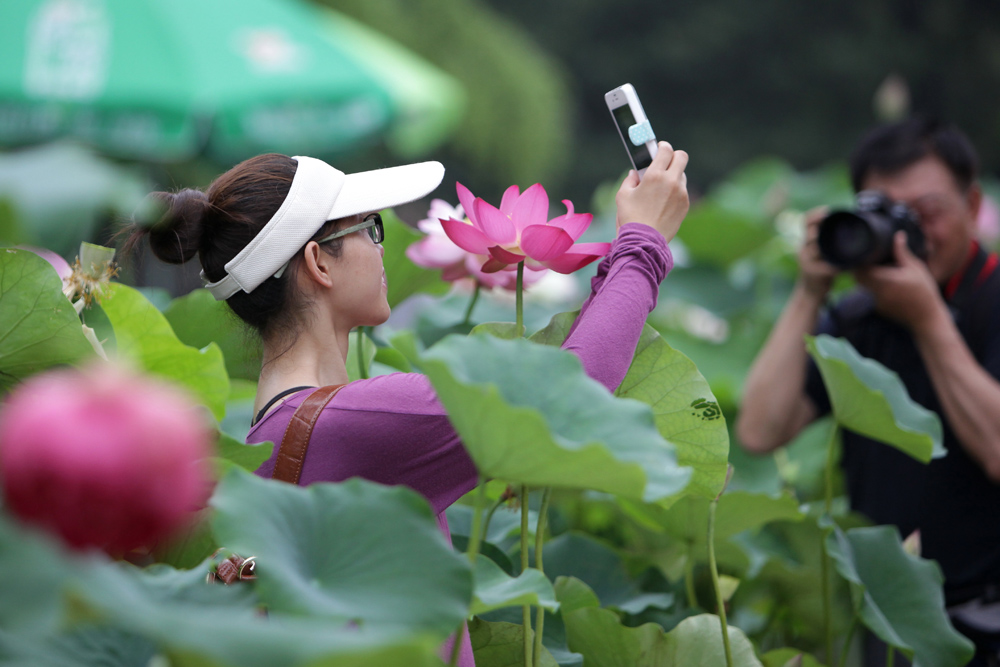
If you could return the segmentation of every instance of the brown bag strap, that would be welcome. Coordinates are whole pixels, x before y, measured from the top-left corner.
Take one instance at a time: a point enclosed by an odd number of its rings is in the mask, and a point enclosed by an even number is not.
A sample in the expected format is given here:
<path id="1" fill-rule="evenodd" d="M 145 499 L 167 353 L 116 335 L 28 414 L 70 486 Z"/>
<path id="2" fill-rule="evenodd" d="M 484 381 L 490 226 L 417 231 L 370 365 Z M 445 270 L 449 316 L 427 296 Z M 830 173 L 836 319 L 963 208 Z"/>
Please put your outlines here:
<path id="1" fill-rule="evenodd" d="M 345 385 L 341 384 L 321 387 L 308 396 L 295 411 L 286 429 L 281 443 L 272 475 L 272 479 L 298 484 L 312 431 L 324 408 Z"/>

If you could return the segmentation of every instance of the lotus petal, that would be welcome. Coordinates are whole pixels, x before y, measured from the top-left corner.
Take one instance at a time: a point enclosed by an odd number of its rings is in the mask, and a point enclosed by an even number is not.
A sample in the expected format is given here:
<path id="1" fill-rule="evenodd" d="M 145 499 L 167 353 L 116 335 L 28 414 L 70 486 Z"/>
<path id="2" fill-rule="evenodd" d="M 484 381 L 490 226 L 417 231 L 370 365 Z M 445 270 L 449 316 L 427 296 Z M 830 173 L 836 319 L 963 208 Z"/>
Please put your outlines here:
<path id="1" fill-rule="evenodd" d="M 498 245 L 489 247 L 489 252 L 493 259 L 502 262 L 506 265 L 519 263 L 525 259 L 525 255 L 512 252 Z"/>
<path id="2" fill-rule="evenodd" d="M 573 246 L 574 239 L 565 231 L 557 227 L 546 225 L 531 225 L 522 231 L 520 246 L 524 253 L 533 259 L 542 262 L 555 258 L 563 254 Z"/>
<path id="3" fill-rule="evenodd" d="M 53 251 L 44 248 L 25 245 L 18 245 L 13 248 L 30 251 L 50 263 L 62 280 L 67 280 L 72 273 L 72 269 L 66 260 Z"/>
<path id="4" fill-rule="evenodd" d="M 606 254 L 610 249 L 611 243 L 582 243 L 573 245 L 571 250 L 554 259 L 541 262 L 548 268 L 559 273 L 569 274 L 574 272 Z"/>
<path id="5" fill-rule="evenodd" d="M 568 211 L 565 215 L 554 218 L 548 222 L 549 225 L 564 229 L 576 242 L 589 226 L 593 218 L 593 214 L 575 214 L 571 200 L 563 200 L 563 204 L 567 207 Z"/>
<path id="6" fill-rule="evenodd" d="M 459 182 L 456 182 L 456 190 L 462 208 L 466 215 L 475 226 L 476 222 L 475 215 L 473 205 L 475 198 L 471 191 Z"/>
<path id="7" fill-rule="evenodd" d="M 474 224 L 495 244 L 510 244 L 515 242 L 517 238 L 517 231 L 510 218 L 481 198 L 476 198 L 474 202 L 474 209 L 477 220 Z"/>
<path id="8" fill-rule="evenodd" d="M 427 237 L 405 248 L 405 254 L 415 265 L 434 269 L 443 268 L 460 261 L 465 256 L 466 251 L 456 245 L 450 240 L 444 237 Z"/>
<path id="9" fill-rule="evenodd" d="M 441 276 L 442 280 L 450 282 L 464 278 L 470 275 L 470 273 L 467 269 L 464 262 L 461 261 L 447 267 L 443 268 Z M 473 257 L 470 255 L 464 255 L 467 257 Z"/>
<path id="10" fill-rule="evenodd" d="M 509 216 L 513 214 L 514 207 L 520 196 L 520 192 L 517 185 L 512 185 L 504 192 L 500 206 L 500 211 Z"/>
<path id="11" fill-rule="evenodd" d="M 524 191 L 514 206 L 511 218 L 519 232 L 530 225 L 545 225 L 548 219 L 549 202 L 547 193 L 542 185 L 536 183 Z"/>
<path id="12" fill-rule="evenodd" d="M 495 273 L 504 269 L 508 265 L 504 262 L 502 262 L 491 257 L 491 258 L 486 261 L 481 268 L 482 273 Z"/>
<path id="13" fill-rule="evenodd" d="M 442 220 L 442 226 L 448 237 L 459 247 L 468 252 L 483 255 L 488 254 L 488 249 L 494 242 L 473 225 L 453 219 Z"/>

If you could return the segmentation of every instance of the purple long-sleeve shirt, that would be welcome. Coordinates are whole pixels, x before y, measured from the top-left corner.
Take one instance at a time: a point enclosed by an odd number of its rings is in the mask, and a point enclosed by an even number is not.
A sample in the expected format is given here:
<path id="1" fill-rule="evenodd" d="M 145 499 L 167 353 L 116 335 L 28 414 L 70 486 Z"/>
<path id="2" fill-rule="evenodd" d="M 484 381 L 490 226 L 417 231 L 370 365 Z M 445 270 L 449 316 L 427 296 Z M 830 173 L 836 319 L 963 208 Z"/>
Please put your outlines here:
<path id="1" fill-rule="evenodd" d="M 348 383 L 326 407 L 316 423 L 302 469 L 300 485 L 321 481 L 335 482 L 357 477 L 388 485 L 406 485 L 428 498 L 443 533 L 450 538 L 444 510 L 476 485 L 477 472 L 426 376 L 413 373 L 397 373 Z M 633 223 L 624 225 L 591 282 L 591 291 L 563 347 L 577 355 L 588 375 L 614 391 L 626 375 L 647 315 L 656 305 L 659 285 L 673 265 L 672 256 L 661 234 L 647 226 Z M 312 390 L 305 389 L 288 397 L 249 430 L 247 443 L 280 442 L 293 413 Z M 464 667 L 474 667 L 471 645 L 466 633 L 458 664 Z M 278 448 L 256 473 L 269 478 L 273 471 Z"/>

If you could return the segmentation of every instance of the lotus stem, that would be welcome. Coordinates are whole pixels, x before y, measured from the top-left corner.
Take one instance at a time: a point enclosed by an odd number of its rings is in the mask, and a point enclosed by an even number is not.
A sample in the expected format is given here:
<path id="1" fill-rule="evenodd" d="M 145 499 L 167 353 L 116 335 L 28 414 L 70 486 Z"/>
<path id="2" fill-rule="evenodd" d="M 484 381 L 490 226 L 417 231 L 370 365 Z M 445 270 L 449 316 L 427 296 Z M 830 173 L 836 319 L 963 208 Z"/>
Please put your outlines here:
<path id="1" fill-rule="evenodd" d="M 548 509 L 552 488 L 546 487 L 543 492 L 539 516 L 536 527 L 535 558 L 535 568 L 540 572 L 544 573 L 543 560 L 544 533 L 546 526 Z M 544 609 L 540 604 L 536 612 L 536 617 L 534 643 L 534 667 L 539 667 L 541 663 L 542 642 L 544 619 Z"/>
<path id="2" fill-rule="evenodd" d="M 842 645 L 839 663 L 839 667 L 846 667 L 847 658 L 852 640 L 855 632 L 859 624 L 859 613 L 856 609 L 850 625 L 843 645 Z M 829 663 L 832 664 L 832 659 Z"/>
<path id="3" fill-rule="evenodd" d="M 728 626 L 725 608 L 725 602 L 722 595 L 719 577 L 716 563 L 714 543 L 715 517 L 718 497 L 710 503 L 709 513 L 708 542 L 709 565 L 718 608 L 727 667 L 734 667 L 728 633 Z"/>
<path id="4" fill-rule="evenodd" d="M 502 495 L 490 508 L 486 516 L 482 530 L 483 540 L 489 533 L 489 527 L 494 514 L 501 505 L 505 502 L 505 499 Z"/>
<path id="5" fill-rule="evenodd" d="M 365 363 L 364 354 L 364 339 L 365 335 L 364 331 L 364 327 L 359 327 L 356 331 L 356 339 L 359 376 L 360 379 L 368 379 L 368 370 Z"/>
<path id="6" fill-rule="evenodd" d="M 480 548 L 481 536 L 482 511 L 485 498 L 486 479 L 479 475 L 470 535 L 467 546 L 467 555 L 474 571 Z M 463 622 L 456 633 L 450 657 L 449 665 L 455 667 L 464 635 L 467 623 Z"/>
<path id="7" fill-rule="evenodd" d="M 516 285 L 516 328 L 518 336 L 523 336 L 523 285 L 524 261 L 520 261 L 517 266 Z"/>
<path id="8" fill-rule="evenodd" d="M 685 568 L 685 587 L 688 605 L 692 609 L 696 608 L 698 604 L 694 583 L 694 564 L 691 544 L 689 543 L 687 548 Z"/>
<path id="9" fill-rule="evenodd" d="M 483 502 L 486 498 L 486 481 L 480 474 L 479 483 L 476 487 L 476 503 L 472 511 L 472 529 L 469 533 L 469 543 L 465 549 L 474 572 L 476 568 L 476 560 L 479 556 L 479 544 L 481 540 L 480 529 L 483 512 Z M 458 654 L 462 649 L 462 641 L 465 637 L 466 620 L 462 622 L 455 634 L 455 642 L 451 648 L 451 658 L 447 663 L 453 667 L 458 663 Z"/>
<path id="10" fill-rule="evenodd" d="M 895 650 L 893 646 L 887 645 L 886 667 L 893 667 L 894 661 Z"/>
<path id="11" fill-rule="evenodd" d="M 476 282 L 476 284 L 471 298 L 463 318 L 462 325 L 469 325 L 471 322 L 471 318 L 473 310 L 478 300 L 481 289 L 480 283 Z"/>
<path id="12" fill-rule="evenodd" d="M 825 528 L 821 537 L 821 588 L 823 607 L 823 616 L 825 643 L 825 662 L 832 665 L 833 657 L 832 596 L 830 577 L 830 567 L 829 556 L 825 548 L 826 532 Z M 833 484 L 833 468 L 835 461 L 836 444 L 840 429 L 839 423 L 835 423 L 831 431 L 827 446 L 827 455 L 825 471 L 825 495 L 824 516 L 829 519 L 832 512 Z"/>
<path id="13" fill-rule="evenodd" d="M 825 512 L 829 517 L 832 512 L 833 488 L 833 472 L 835 463 L 836 447 L 840 432 L 840 427 L 839 423 L 835 423 L 830 435 L 827 446 L 827 454 L 825 472 Z"/>
<path id="14" fill-rule="evenodd" d="M 479 554 L 482 537 L 482 514 L 486 493 L 486 481 L 481 475 L 478 480 L 477 492 L 475 498 L 475 502 L 467 552 L 471 565 L 475 568 L 476 560 Z"/>
<path id="15" fill-rule="evenodd" d="M 449 667 L 456 667 L 461 645 L 464 639 L 464 635 L 466 626 L 466 622 L 462 622 L 460 625 L 458 630 L 455 635 L 455 639 L 450 656 L 449 663 Z"/>
<path id="16" fill-rule="evenodd" d="M 525 572 L 529 567 L 528 538 L 528 504 L 529 496 L 526 484 L 522 485 L 519 492 L 521 509 L 521 527 L 520 536 L 521 558 L 521 573 Z M 530 605 L 524 605 L 522 609 L 523 631 L 524 665 L 528 667 L 532 664 L 532 649 Z M 519 275 L 521 270 L 519 265 Z M 517 294 L 520 295 L 520 289 Z"/>

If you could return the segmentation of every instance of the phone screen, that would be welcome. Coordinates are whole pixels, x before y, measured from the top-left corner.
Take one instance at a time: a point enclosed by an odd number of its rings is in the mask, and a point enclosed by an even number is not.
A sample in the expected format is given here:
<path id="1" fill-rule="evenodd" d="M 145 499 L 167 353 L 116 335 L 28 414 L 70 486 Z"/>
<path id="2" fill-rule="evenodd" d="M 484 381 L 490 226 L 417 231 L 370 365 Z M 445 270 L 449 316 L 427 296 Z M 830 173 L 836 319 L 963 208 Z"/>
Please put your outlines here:
<path id="1" fill-rule="evenodd" d="M 615 108 L 612 112 L 627 148 L 631 154 L 634 165 L 637 170 L 641 170 L 646 168 L 652 163 L 652 158 L 645 144 L 634 146 L 629 138 L 629 128 L 636 123 L 636 121 L 628 104 Z"/>

